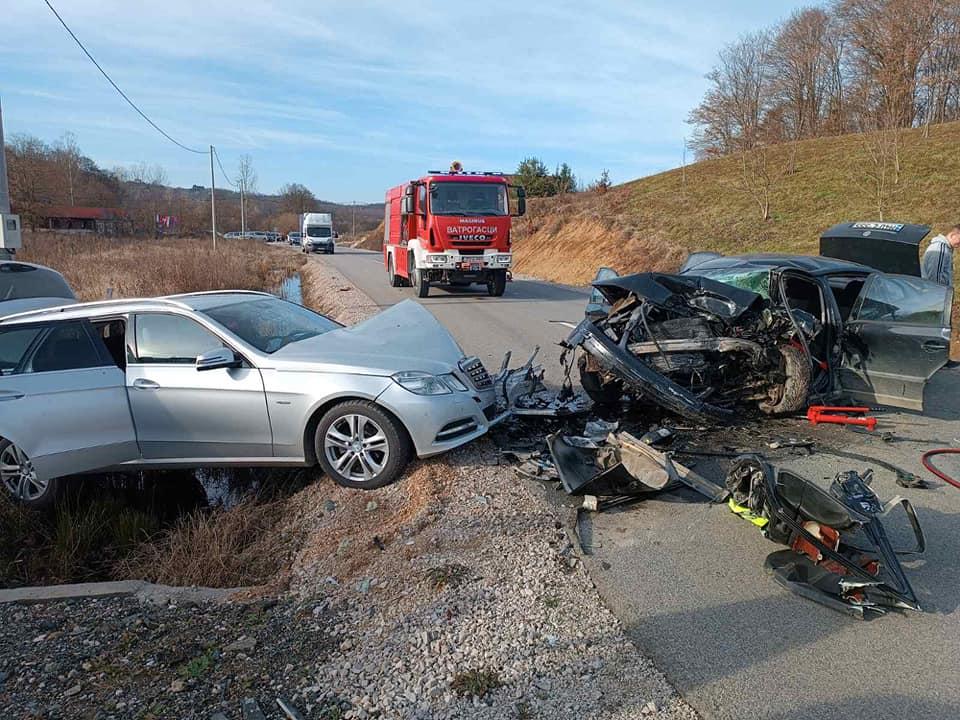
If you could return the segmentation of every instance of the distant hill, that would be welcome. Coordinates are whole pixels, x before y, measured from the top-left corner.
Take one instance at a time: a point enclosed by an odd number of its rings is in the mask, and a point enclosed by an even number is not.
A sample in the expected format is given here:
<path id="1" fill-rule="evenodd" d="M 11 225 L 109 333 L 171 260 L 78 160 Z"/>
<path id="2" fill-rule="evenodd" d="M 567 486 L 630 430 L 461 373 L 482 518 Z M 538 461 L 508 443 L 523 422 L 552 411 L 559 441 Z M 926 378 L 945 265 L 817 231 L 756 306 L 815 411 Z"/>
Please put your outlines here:
<path id="1" fill-rule="evenodd" d="M 798 142 L 791 169 L 789 146 L 776 146 L 767 154 L 766 173 L 771 179 L 770 220 L 763 220 L 759 204 L 744 187 L 756 186 L 763 169 L 755 162 L 745 172 L 742 158 L 732 156 L 700 162 L 617 186 L 602 194 L 587 192 L 528 201 L 528 215 L 517 222 L 513 237 L 517 272 L 559 282 L 582 285 L 590 282 L 599 266 L 611 266 L 623 273 L 651 270 L 674 271 L 690 251 L 711 250 L 727 253 L 775 251 L 816 254 L 820 230 L 846 220 L 878 220 L 875 176 L 879 166 L 871 159 L 884 147 L 892 157 L 887 164 L 884 220 L 925 223 L 940 231 L 946 225 L 960 222 L 960 121 L 930 127 L 928 137 L 922 129 L 905 131 L 899 141 L 900 168 L 897 180 L 889 137 L 860 134 Z"/>

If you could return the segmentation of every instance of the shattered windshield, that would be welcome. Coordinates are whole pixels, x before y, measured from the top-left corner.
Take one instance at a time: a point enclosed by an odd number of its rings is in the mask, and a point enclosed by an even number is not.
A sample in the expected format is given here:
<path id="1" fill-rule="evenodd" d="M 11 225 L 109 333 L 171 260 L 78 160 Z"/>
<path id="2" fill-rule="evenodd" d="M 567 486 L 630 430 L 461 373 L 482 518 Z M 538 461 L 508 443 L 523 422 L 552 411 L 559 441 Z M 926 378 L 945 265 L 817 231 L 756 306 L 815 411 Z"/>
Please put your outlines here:
<path id="1" fill-rule="evenodd" d="M 710 269 L 698 270 L 695 274 L 742 289 L 754 292 L 769 300 L 770 271 L 766 269 L 753 269 L 749 270 L 724 268 L 722 269 Z"/>
<path id="2" fill-rule="evenodd" d="M 262 352 L 273 353 L 292 343 L 318 336 L 340 327 L 337 323 L 302 306 L 274 298 L 263 297 L 252 300 L 243 300 L 207 309 L 202 312 L 215 322 Z"/>

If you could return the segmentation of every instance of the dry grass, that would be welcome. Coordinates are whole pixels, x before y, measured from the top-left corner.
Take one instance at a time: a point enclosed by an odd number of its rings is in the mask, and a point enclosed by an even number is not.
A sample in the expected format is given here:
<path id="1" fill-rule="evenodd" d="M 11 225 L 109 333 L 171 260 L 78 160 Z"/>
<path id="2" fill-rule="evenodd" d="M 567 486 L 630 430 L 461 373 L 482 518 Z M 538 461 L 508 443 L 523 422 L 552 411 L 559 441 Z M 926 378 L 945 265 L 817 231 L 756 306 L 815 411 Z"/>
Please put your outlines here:
<path id="1" fill-rule="evenodd" d="M 288 564 L 292 552 L 298 545 L 298 538 L 282 532 L 288 500 L 274 500 L 262 503 L 250 500 L 229 509 L 211 512 L 196 511 L 181 519 L 176 526 L 154 542 L 141 545 L 117 567 L 115 573 L 118 577 L 143 579 L 168 585 L 230 588 L 268 583 Z"/>
<path id="2" fill-rule="evenodd" d="M 273 290 L 288 275 L 294 272 L 306 261 L 304 257 L 250 240 L 221 240 L 214 252 L 211 239 L 113 239 L 77 236 L 61 236 L 45 233 L 27 233 L 19 259 L 49 266 L 63 273 L 82 301 L 103 300 L 111 290 L 113 297 L 146 297 L 217 289 Z"/>

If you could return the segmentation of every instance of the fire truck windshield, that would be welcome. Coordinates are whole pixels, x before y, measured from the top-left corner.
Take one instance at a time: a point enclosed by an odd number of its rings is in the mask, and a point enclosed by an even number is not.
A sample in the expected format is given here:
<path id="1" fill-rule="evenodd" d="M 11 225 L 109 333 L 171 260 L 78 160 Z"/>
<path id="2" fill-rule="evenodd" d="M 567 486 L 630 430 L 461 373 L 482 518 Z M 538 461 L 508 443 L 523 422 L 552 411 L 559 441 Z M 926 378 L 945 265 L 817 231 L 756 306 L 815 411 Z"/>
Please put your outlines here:
<path id="1" fill-rule="evenodd" d="M 435 215 L 466 215 L 489 216 L 505 216 L 509 214 L 506 188 L 503 184 L 489 183 L 441 182 L 432 182 L 430 196 L 430 211 Z"/>

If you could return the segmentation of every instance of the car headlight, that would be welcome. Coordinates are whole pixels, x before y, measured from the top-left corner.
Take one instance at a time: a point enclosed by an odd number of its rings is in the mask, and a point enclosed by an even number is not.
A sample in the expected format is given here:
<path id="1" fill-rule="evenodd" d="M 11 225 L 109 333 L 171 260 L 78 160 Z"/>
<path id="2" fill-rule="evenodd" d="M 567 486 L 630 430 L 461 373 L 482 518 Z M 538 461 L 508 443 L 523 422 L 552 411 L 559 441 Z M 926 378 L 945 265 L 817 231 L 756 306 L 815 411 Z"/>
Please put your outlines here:
<path id="1" fill-rule="evenodd" d="M 428 396 L 435 395 L 451 394 L 452 390 L 444 381 L 441 377 L 424 372 L 416 371 L 405 371 L 393 375 L 392 379 L 405 389 L 415 394 Z"/>
<path id="2" fill-rule="evenodd" d="M 458 378 L 452 374 L 446 374 L 439 377 L 451 390 L 458 392 L 464 392 L 468 391 L 467 386 Z"/>
<path id="3" fill-rule="evenodd" d="M 510 255 L 499 255 L 496 259 L 498 263 L 503 264 L 508 263 L 512 260 Z"/>
<path id="4" fill-rule="evenodd" d="M 432 263 L 441 263 L 446 261 L 446 255 L 441 254 L 437 255 L 426 255 L 426 261 Z"/>

